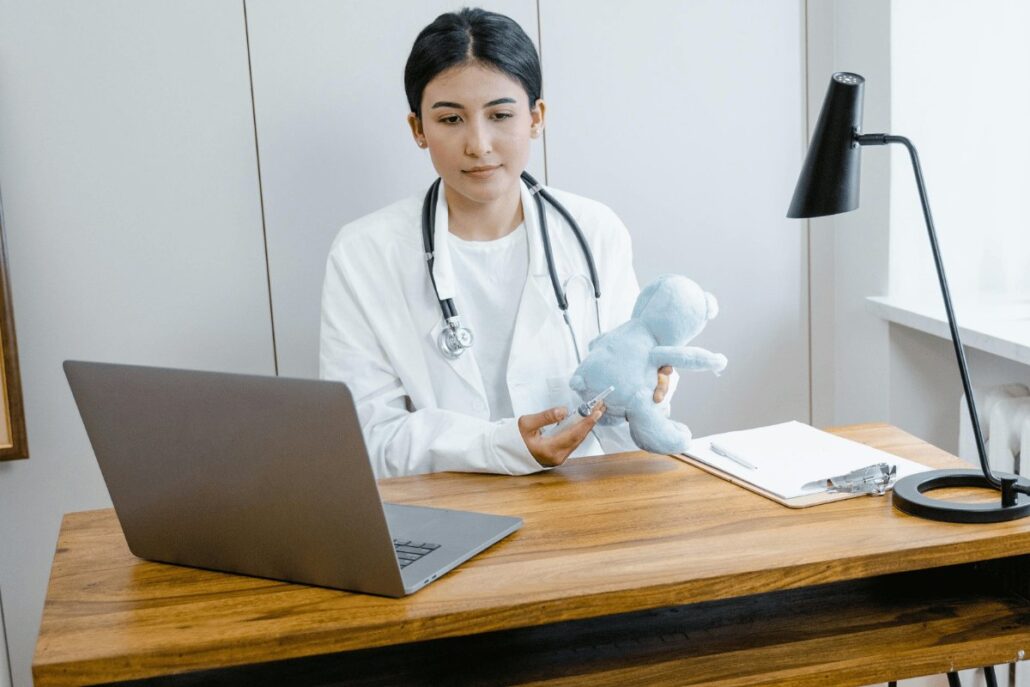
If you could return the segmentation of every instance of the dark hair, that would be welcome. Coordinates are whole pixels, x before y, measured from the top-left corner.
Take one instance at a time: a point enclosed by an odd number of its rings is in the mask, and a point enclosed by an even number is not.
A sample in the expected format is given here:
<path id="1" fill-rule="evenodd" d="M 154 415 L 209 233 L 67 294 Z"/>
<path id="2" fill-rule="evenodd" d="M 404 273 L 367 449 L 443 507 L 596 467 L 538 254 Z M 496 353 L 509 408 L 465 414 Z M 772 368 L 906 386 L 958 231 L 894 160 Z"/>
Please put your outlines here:
<path id="1" fill-rule="evenodd" d="M 477 8 L 464 8 L 458 12 L 442 14 L 420 32 L 414 43 L 405 67 L 404 77 L 405 89 L 411 111 L 421 117 L 420 104 L 426 85 L 440 73 L 454 66 L 476 62 L 505 74 L 520 82 L 529 97 L 529 108 L 533 107 L 542 94 L 542 76 L 538 54 L 531 40 L 517 23 L 507 16 Z"/>

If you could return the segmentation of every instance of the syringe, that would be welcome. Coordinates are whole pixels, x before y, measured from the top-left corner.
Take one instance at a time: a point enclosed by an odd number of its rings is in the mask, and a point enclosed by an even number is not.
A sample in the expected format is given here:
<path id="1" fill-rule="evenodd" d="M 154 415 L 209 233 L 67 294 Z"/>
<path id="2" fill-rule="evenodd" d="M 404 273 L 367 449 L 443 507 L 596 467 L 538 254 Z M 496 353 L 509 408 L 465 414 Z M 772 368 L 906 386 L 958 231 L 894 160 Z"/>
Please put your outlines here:
<path id="1" fill-rule="evenodd" d="M 583 418 L 590 416 L 598 404 L 600 403 L 615 390 L 615 386 L 610 386 L 591 399 L 580 404 L 574 411 L 570 411 L 564 419 L 558 423 L 550 425 L 542 429 L 541 432 L 546 435 L 551 435 L 559 433 L 568 427 L 578 422 Z"/>

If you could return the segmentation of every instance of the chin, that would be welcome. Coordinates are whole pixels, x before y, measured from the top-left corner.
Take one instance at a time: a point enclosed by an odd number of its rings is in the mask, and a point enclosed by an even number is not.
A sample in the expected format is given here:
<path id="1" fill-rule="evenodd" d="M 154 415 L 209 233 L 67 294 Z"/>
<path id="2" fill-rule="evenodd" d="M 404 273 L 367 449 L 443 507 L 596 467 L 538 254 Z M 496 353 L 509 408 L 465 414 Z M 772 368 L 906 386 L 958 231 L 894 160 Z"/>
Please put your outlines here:
<path id="1" fill-rule="evenodd" d="M 472 201 L 483 203 L 493 202 L 506 196 L 519 181 L 519 177 L 513 178 L 507 176 L 503 178 L 493 179 L 485 183 L 459 176 L 459 183 L 452 188 Z"/>

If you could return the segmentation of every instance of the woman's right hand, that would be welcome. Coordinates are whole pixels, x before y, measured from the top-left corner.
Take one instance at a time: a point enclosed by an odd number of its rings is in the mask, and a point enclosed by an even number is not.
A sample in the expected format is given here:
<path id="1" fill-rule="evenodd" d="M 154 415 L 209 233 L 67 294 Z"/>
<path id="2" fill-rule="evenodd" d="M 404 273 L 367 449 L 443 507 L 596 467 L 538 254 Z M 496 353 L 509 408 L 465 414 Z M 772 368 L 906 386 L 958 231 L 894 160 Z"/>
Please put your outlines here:
<path id="1" fill-rule="evenodd" d="M 524 441 L 532 456 L 544 467 L 556 467 L 564 463 L 570 454 L 584 441 L 607 408 L 602 401 L 594 410 L 590 416 L 585 417 L 556 434 L 542 435 L 540 429 L 559 422 L 566 417 L 568 410 L 563 407 L 555 407 L 538 413 L 521 416 L 518 420 L 518 427 Z"/>

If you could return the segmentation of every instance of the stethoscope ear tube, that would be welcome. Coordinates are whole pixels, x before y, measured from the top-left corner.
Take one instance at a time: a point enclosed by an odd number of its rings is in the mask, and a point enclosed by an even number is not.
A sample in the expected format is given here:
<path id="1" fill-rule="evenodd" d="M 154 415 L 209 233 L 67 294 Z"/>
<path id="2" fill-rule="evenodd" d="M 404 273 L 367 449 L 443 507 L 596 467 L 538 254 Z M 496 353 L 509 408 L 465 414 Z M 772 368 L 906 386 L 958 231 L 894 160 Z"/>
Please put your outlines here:
<path id="1" fill-rule="evenodd" d="M 538 193 L 534 193 L 534 199 L 537 207 L 542 240 L 549 275 L 558 305 L 563 314 L 567 312 L 568 306 L 567 298 L 564 291 L 561 287 L 557 274 L 550 242 L 545 209 L 544 210 L 542 196 Z"/>
<path id="2" fill-rule="evenodd" d="M 599 299 L 601 295 L 599 279 L 591 250 L 580 227 L 569 211 L 527 172 L 523 171 L 521 178 L 527 182 L 533 195 L 538 199 L 537 203 L 542 227 L 546 227 L 546 218 L 540 198 L 545 200 L 560 213 L 576 237 L 580 245 L 587 264 L 595 299 Z M 556 276 L 552 280 L 557 293 L 559 289 Z M 549 247 L 549 240 L 545 240 L 545 246 Z M 549 267 L 553 267 L 552 260 L 549 259 Z"/>
<path id="3" fill-rule="evenodd" d="M 433 268 L 435 260 L 434 256 L 435 242 L 435 210 L 438 199 L 438 192 L 441 181 L 439 177 L 430 187 L 425 197 L 422 210 L 422 225 L 424 256 L 427 263 L 430 280 L 439 300 L 439 294 L 436 283 Z"/>

